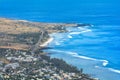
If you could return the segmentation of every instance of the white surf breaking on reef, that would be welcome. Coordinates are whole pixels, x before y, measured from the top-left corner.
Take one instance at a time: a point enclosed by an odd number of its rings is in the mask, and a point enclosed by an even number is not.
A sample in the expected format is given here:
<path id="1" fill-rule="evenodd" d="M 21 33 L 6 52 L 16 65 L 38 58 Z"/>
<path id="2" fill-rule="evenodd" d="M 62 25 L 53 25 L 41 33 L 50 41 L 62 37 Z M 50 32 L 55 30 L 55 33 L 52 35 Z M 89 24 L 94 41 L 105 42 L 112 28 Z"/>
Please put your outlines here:
<path id="1" fill-rule="evenodd" d="M 98 70 L 101 69 L 109 71 L 107 72 L 112 72 L 116 74 L 116 73 L 119 74 L 120 74 L 120 70 L 119 70 L 112 68 L 108 67 L 109 65 L 108 66 L 109 62 L 108 60 L 98 59 L 86 56 L 80 55 L 78 53 L 74 52 L 61 50 L 57 49 L 52 49 L 54 50 L 49 50 L 53 52 L 53 53 L 56 52 L 54 53 L 64 54 L 68 54 L 79 59 L 79 58 L 85 60 L 92 62 L 93 60 L 93 64 L 94 68 L 98 68 Z M 74 38 L 75 37 L 80 35 L 78 34 L 85 34 L 85 36 L 87 32 L 87 34 L 93 32 L 92 30 L 84 27 L 79 27 L 75 29 L 70 28 L 70 31 L 67 33 L 65 33 L 61 35 L 60 36 L 60 37 L 58 36 L 56 37 L 61 39 L 54 40 L 57 42 L 55 44 L 57 45 L 62 45 L 64 43 L 61 44 L 61 41 L 58 40 L 62 40 L 64 42 L 63 38 L 64 39 L 67 39 L 65 40 L 69 39 L 68 40 Z"/>
<path id="2" fill-rule="evenodd" d="M 100 60 L 103 61 L 103 66 L 107 66 L 109 62 L 106 60 Z"/>
<path id="3" fill-rule="evenodd" d="M 120 70 L 117 70 L 112 68 L 108 68 L 109 70 L 120 74 Z"/>
<path id="4" fill-rule="evenodd" d="M 95 59 L 90 57 L 82 56 L 81 56 L 74 52 L 67 52 L 67 53 L 72 55 L 72 56 L 84 59 L 93 60 L 97 60 Z"/>
<path id="5" fill-rule="evenodd" d="M 104 67 L 108 65 L 109 63 L 109 61 L 105 60 L 99 60 L 94 58 L 83 56 L 81 56 L 74 52 L 70 52 L 62 51 L 57 50 L 57 52 L 63 52 L 69 54 L 73 55 L 72 56 L 80 58 L 85 59 L 91 60 L 98 61 L 102 62 L 102 66 L 104 66 Z M 73 38 L 72 34 L 80 34 L 88 32 L 92 32 L 92 30 L 87 28 L 82 27 L 78 27 L 77 30 L 76 29 L 73 33 L 71 29 L 68 30 L 72 33 L 70 33 L 66 36 L 69 38 Z M 56 41 L 55 43 L 56 45 L 60 45 L 61 44 Z"/>
<path id="6" fill-rule="evenodd" d="M 109 62 L 106 60 L 101 60 L 89 57 L 85 56 L 78 55 L 78 53 L 74 52 L 63 51 L 59 50 L 50 50 L 51 52 L 64 53 L 69 54 L 75 57 L 81 58 L 82 59 L 91 60 L 98 61 L 102 62 L 102 66 L 107 66 Z"/>
<path id="7" fill-rule="evenodd" d="M 70 35 L 68 35 L 68 38 L 72 38 L 72 36 Z"/>
<path id="8" fill-rule="evenodd" d="M 89 29 L 85 30 L 78 32 L 72 32 L 69 34 L 79 34 L 89 32 L 93 31 Z"/>
<path id="9" fill-rule="evenodd" d="M 108 70 L 113 72 L 118 73 L 120 74 L 120 70 L 112 69 L 114 68 L 108 68 L 104 66 L 107 66 L 109 63 L 110 62 L 106 60 L 102 60 L 89 57 L 85 56 L 77 55 L 79 54 L 75 52 L 65 51 L 55 49 L 53 50 L 49 50 L 49 52 L 57 53 L 62 54 L 60 53 L 64 54 L 68 54 L 74 57 L 77 57 L 81 59 L 91 60 L 100 62 L 101 63 L 102 61 L 102 66 L 98 65 L 95 66 L 95 68 L 103 68 L 108 69 Z"/>
<path id="10" fill-rule="evenodd" d="M 67 52 L 70 54 L 74 56 L 75 57 L 79 57 L 79 58 L 91 60 L 98 61 L 102 62 L 102 66 L 106 66 L 110 63 L 106 60 L 101 60 L 89 57 L 83 56 L 81 56 L 74 52 Z"/>
<path id="11" fill-rule="evenodd" d="M 89 29 L 88 30 L 88 26 L 87 28 L 85 27 L 76 27 L 78 28 L 71 27 L 73 28 L 70 27 L 66 29 L 71 33 L 69 34 L 79 34 L 87 32 L 91 32 L 93 30 Z"/>
<path id="12" fill-rule="evenodd" d="M 71 38 L 73 38 L 72 34 L 73 35 L 77 34 L 75 35 L 84 33 L 88 32 L 92 32 L 92 30 L 90 29 L 85 28 L 81 27 L 78 27 L 77 30 L 73 30 L 69 29 L 67 30 L 70 31 L 69 35 L 66 37 Z"/>

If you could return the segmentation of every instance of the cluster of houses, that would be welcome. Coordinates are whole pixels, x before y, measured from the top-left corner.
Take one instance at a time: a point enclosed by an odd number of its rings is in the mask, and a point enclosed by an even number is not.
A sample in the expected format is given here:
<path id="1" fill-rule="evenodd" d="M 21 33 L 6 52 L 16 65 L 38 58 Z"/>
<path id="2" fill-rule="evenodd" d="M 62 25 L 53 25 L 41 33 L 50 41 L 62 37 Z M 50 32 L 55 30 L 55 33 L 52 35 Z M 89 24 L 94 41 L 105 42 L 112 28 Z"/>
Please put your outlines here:
<path id="1" fill-rule="evenodd" d="M 84 74 L 72 72 L 66 72 L 61 69 L 58 69 L 55 65 L 54 67 L 52 62 L 50 62 L 46 61 L 48 60 L 44 60 L 39 56 L 35 56 L 28 53 L 27 52 L 17 51 L 13 53 L 13 50 L 11 54 L 9 51 L 10 50 L 6 50 L 7 52 L 1 56 L 0 57 L 4 59 L 1 59 L 0 62 L 0 80 L 96 80 L 98 79 L 93 79 Z"/>

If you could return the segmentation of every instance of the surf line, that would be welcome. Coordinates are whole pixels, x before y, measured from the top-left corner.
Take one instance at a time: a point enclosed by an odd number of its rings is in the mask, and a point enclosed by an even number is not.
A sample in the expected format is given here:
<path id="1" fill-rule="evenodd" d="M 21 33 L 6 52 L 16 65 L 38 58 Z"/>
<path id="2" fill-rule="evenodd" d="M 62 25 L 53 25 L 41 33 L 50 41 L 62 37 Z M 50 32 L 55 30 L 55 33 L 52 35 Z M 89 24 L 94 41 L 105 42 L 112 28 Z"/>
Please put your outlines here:
<path id="1" fill-rule="evenodd" d="M 92 32 L 92 30 L 88 29 L 80 32 L 72 32 L 69 34 L 79 34 L 88 32 Z"/>

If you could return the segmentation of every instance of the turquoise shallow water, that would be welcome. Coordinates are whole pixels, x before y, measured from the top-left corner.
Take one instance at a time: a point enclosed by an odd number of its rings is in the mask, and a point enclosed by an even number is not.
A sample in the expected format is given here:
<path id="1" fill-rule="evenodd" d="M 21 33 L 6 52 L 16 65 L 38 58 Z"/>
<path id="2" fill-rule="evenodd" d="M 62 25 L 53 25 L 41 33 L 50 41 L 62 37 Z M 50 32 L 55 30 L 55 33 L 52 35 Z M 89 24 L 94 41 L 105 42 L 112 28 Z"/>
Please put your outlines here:
<path id="1" fill-rule="evenodd" d="M 120 78 L 120 46 L 119 48 L 120 42 L 120 9 L 119 0 L 0 0 L 0 17 L 4 17 L 14 19 L 21 19 L 33 21 L 48 22 L 54 22 L 75 23 L 89 23 L 95 25 L 91 27 L 79 28 L 69 28 L 68 30 L 72 32 L 66 33 L 59 33 L 51 34 L 52 37 L 54 37 L 54 41 L 48 45 L 51 47 L 53 47 L 53 49 L 47 50 L 45 51 L 52 53 L 56 53 L 49 56 L 54 57 L 62 58 L 69 63 L 74 65 L 78 67 L 79 68 L 84 68 L 85 72 L 90 74 L 95 77 L 99 77 L 102 80 L 119 80 Z"/>
<path id="2" fill-rule="evenodd" d="M 85 73 L 87 73 L 93 76 L 93 77 L 97 77 L 101 79 L 102 80 L 119 80 L 120 78 L 120 67 L 119 69 L 120 63 L 119 65 L 120 59 L 119 60 L 120 56 L 119 58 L 120 49 L 118 43 L 119 45 L 119 34 L 113 31 L 114 30 L 118 31 L 119 26 L 114 26 L 113 30 L 109 25 L 106 25 L 106 27 L 109 26 L 109 27 L 110 28 L 101 30 L 100 28 L 105 27 L 101 25 L 102 26 L 85 27 L 80 28 L 82 27 L 74 28 L 69 28 L 67 29 L 71 32 L 65 33 L 57 33 L 51 34 L 51 38 L 52 36 L 54 39 L 54 41 L 49 44 L 49 47 L 52 47 L 52 49 L 44 50 L 49 53 L 54 53 L 49 55 L 52 57 L 61 58 L 68 62 L 69 63 L 73 65 L 78 67 L 79 68 L 83 68 Z M 111 34 L 110 29 L 112 29 L 113 33 Z M 114 43 L 112 42 L 113 40 L 114 42 Z"/>

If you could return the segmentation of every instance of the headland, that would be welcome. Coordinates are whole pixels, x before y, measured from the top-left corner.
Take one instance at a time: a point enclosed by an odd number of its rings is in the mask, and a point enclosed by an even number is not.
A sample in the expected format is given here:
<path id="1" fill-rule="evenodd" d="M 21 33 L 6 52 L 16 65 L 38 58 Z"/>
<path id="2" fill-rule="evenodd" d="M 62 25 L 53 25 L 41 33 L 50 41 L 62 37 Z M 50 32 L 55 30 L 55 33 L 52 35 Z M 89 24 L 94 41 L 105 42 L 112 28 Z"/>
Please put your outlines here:
<path id="1" fill-rule="evenodd" d="M 66 27 L 76 27 L 81 25 L 82 26 L 84 25 L 85 27 L 85 24 L 79 24 L 59 23 L 48 23 L 32 22 L 21 20 L 13 20 L 4 18 L 0 18 L 0 80 L 98 80 L 93 78 L 92 78 L 88 75 L 83 73 L 83 69 L 80 69 L 80 70 L 73 66 L 68 64 L 62 60 L 54 58 L 50 58 L 49 56 L 43 55 L 45 53 L 39 49 L 47 46 L 47 44 L 51 42 L 53 38 L 52 39 L 49 35 L 50 33 L 61 32 L 67 32 Z"/>

